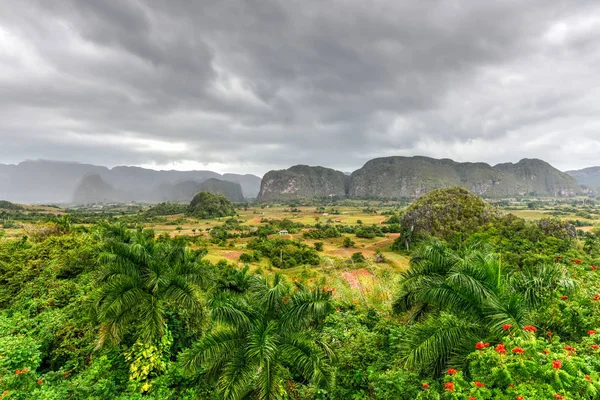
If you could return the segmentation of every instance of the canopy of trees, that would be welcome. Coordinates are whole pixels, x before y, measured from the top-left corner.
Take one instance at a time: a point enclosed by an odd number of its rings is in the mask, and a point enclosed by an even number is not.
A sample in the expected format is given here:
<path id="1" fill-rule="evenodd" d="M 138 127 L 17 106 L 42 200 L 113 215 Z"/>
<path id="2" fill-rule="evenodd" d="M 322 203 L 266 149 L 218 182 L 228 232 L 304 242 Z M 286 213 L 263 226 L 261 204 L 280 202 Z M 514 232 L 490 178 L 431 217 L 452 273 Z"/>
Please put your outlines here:
<path id="1" fill-rule="evenodd" d="M 462 188 L 439 189 L 432 191 L 420 197 L 408 207 L 402 219 L 402 227 L 416 235 L 430 235 L 445 239 L 449 239 L 455 232 L 472 233 L 498 216 L 498 211 L 484 202 L 481 198 Z"/>
<path id="2" fill-rule="evenodd" d="M 222 195 L 216 194 L 212 194 L 208 192 L 201 192 L 195 195 L 190 204 L 188 210 L 189 215 L 199 218 L 212 218 L 230 216 L 235 214 L 235 210 L 232 203 L 227 198 Z"/>

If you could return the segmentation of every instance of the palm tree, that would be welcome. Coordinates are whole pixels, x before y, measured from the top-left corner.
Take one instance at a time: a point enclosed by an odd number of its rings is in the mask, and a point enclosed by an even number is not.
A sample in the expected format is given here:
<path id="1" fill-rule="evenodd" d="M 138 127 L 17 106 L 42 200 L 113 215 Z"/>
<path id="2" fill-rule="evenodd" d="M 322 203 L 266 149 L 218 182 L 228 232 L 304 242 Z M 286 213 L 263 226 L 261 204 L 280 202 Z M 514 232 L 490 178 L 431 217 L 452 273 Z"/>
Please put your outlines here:
<path id="1" fill-rule="evenodd" d="M 501 336 L 504 324 L 509 324 L 518 332 L 527 322 L 528 311 L 540 304 L 545 295 L 559 287 L 569 290 L 573 289 L 573 282 L 557 266 L 543 266 L 532 268 L 524 272 L 510 273 L 502 269 L 500 257 L 487 247 L 478 245 L 455 252 L 437 239 L 431 239 L 416 249 L 411 260 L 411 268 L 402 275 L 400 289 L 393 305 L 394 311 L 398 313 L 410 312 L 409 320 L 423 322 L 411 326 L 402 344 L 401 349 L 407 368 L 432 371 L 437 375 L 448 365 L 460 365 L 477 341 Z"/>
<path id="2" fill-rule="evenodd" d="M 213 328 L 203 339 L 186 352 L 182 358 L 183 369 L 191 374 L 205 373 L 206 378 L 216 380 L 218 389 L 225 399 L 240 399 L 249 397 L 263 400 L 278 399 L 282 397 L 284 379 L 290 377 L 290 371 L 296 372 L 307 380 L 319 386 L 328 386 L 332 378 L 330 362 L 333 356 L 329 348 L 323 343 L 315 339 L 314 330 L 316 324 L 332 311 L 331 293 L 321 290 L 311 291 L 298 284 L 296 292 L 276 274 L 271 281 L 254 275 L 246 292 L 237 294 L 229 289 L 215 294 L 210 303 Z"/>
<path id="3" fill-rule="evenodd" d="M 164 333 L 166 310 L 169 303 L 187 309 L 191 315 L 198 317 L 202 312 L 199 290 L 205 274 L 199 253 L 192 252 L 174 241 L 157 242 L 152 232 L 139 230 L 133 234 L 119 225 L 103 227 L 102 234 L 106 241 L 105 250 L 100 257 L 100 268 L 98 280 L 98 288 L 93 295 L 93 315 L 100 324 L 100 336 L 98 348 L 108 341 L 118 343 L 128 334 L 133 335 L 134 339 L 150 342 L 159 340 Z"/>

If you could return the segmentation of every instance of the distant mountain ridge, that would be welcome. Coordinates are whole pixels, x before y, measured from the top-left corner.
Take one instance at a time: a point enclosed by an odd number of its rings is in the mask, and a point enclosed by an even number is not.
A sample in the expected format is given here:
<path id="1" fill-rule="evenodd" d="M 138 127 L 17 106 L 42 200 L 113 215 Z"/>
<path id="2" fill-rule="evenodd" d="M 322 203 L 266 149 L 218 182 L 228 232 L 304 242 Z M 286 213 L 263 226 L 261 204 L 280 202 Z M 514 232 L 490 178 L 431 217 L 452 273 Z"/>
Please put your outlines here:
<path id="1" fill-rule="evenodd" d="M 600 190 L 600 166 L 593 166 L 595 167 L 590 167 L 579 170 L 574 170 L 566 171 L 566 173 L 575 178 L 580 185 L 584 185 L 589 187 L 596 191 Z"/>
<path id="2" fill-rule="evenodd" d="M 242 202 L 245 200 L 239 183 L 212 178 L 210 178 L 200 183 L 195 181 L 186 181 L 173 184 L 168 183 L 160 184 L 153 193 L 153 197 L 146 201 L 161 202 L 178 202 L 189 203 L 197 193 L 205 191 L 214 194 L 221 194 L 233 202 Z M 111 203 L 116 203 L 132 201 L 136 196 L 136 191 L 118 190 L 103 180 L 101 176 L 97 174 L 91 174 L 84 177 L 75 189 L 73 197 L 73 203 L 78 204 Z"/>
<path id="3" fill-rule="evenodd" d="M 37 160 L 35 161 L 25 161 L 15 165 L 0 164 L 0 198 L 23 203 L 61 202 L 69 203 L 76 199 L 76 192 L 82 183 L 88 186 L 88 190 L 95 191 L 90 186 L 95 182 L 99 185 L 97 194 L 110 192 L 109 188 L 103 185 L 102 182 L 110 186 L 115 192 L 110 194 L 119 198 L 123 201 L 136 201 L 155 202 L 164 201 L 165 193 L 161 191 L 160 187 L 166 185 L 173 185 L 187 181 L 199 184 L 212 178 L 224 181 L 232 182 L 241 186 L 244 198 L 255 198 L 259 192 L 261 179 L 255 175 L 221 174 L 210 171 L 160 171 L 136 167 L 118 166 L 111 169 L 105 167 L 88 164 L 57 161 Z M 102 179 L 89 180 L 83 181 L 86 177 L 96 175 Z M 84 193 L 80 192 L 78 199 L 85 197 Z"/>
<path id="4" fill-rule="evenodd" d="M 564 197 L 573 196 L 582 191 L 574 178 L 558 170 L 542 160 L 534 159 L 524 159 L 516 163 L 505 163 L 494 166 L 484 163 L 462 163 L 447 159 L 437 159 L 421 156 L 407 157 L 396 156 L 373 159 L 347 177 L 343 172 L 321 167 L 295 166 L 287 170 L 271 171 L 264 175 L 258 199 L 263 200 L 279 200 L 331 196 L 344 196 L 349 198 L 372 199 L 387 199 L 414 198 L 435 189 L 458 186 L 485 197 L 504 197 L 530 195 L 554 197 Z"/>

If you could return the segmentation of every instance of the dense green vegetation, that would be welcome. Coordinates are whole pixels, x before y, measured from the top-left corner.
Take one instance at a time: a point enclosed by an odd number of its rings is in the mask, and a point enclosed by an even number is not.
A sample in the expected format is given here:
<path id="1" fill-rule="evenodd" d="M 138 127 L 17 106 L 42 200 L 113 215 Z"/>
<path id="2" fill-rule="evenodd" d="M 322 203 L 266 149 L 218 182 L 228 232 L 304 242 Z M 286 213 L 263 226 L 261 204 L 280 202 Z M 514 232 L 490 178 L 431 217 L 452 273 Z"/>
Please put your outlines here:
<path id="1" fill-rule="evenodd" d="M 164 203 L 160 203 L 153 206 L 145 212 L 145 216 L 148 217 L 166 216 L 169 215 L 183 214 L 188 211 L 188 205 L 181 204 L 175 203 L 170 203 L 166 202 Z"/>
<path id="2" fill-rule="evenodd" d="M 15 204 L 5 200 L 0 200 L 0 209 L 6 210 L 10 210 L 14 211 L 19 210 L 23 210 L 23 207 L 17 204 Z"/>
<path id="3" fill-rule="evenodd" d="M 232 203 L 224 195 L 214 194 L 207 192 L 200 192 L 194 196 L 189 206 L 188 211 L 189 215 L 199 218 L 212 218 L 230 216 L 235 214 L 235 210 Z"/>
<path id="4" fill-rule="evenodd" d="M 433 235 L 444 239 L 448 239 L 457 232 L 466 233 L 473 233 L 482 225 L 487 223 L 497 216 L 493 208 L 488 205 L 479 197 L 461 188 L 451 188 L 431 191 L 418 199 L 407 208 L 402 219 L 402 226 L 406 228 L 407 232 L 414 236 L 420 236 Z"/>
<path id="5" fill-rule="evenodd" d="M 177 206 L 159 205 L 152 216 L 138 210 L 115 211 L 108 221 L 97 221 L 101 213 L 75 213 L 65 216 L 35 214 L 16 235 L 0 238 L 0 393 L 3 399 L 426 399 L 493 400 L 600 399 L 600 291 L 600 241 L 594 230 L 576 233 L 574 225 L 555 219 L 541 218 L 529 220 L 503 214 L 461 191 L 447 190 L 461 207 L 430 207 L 426 197 L 403 212 L 388 207 L 380 222 L 344 215 L 346 223 L 256 217 L 256 225 L 249 226 L 239 217 L 213 221 L 197 220 L 193 232 L 181 235 L 175 224 L 163 235 L 141 225 L 150 218 L 161 218 L 170 223 L 181 217 L 169 215 Z M 340 264 L 345 277 L 381 268 L 380 297 L 371 296 L 360 282 L 341 284 L 333 279 L 336 252 L 340 252 Z M 412 236 L 408 253 L 401 237 L 386 239 L 384 228 L 399 224 L 402 232 L 408 231 L 404 218 L 410 212 L 434 222 L 423 225 L 430 228 Z M 398 250 L 385 255 L 410 256 L 410 267 L 398 272 L 388 267 L 382 255 L 365 246 L 379 239 Z M 235 250 L 227 261 L 210 258 L 210 246 Z M 447 200 L 438 193 L 432 197 L 438 205 Z M 424 204 L 428 211 L 424 214 L 417 209 Z M 250 266 L 237 265 L 238 258 Z"/>

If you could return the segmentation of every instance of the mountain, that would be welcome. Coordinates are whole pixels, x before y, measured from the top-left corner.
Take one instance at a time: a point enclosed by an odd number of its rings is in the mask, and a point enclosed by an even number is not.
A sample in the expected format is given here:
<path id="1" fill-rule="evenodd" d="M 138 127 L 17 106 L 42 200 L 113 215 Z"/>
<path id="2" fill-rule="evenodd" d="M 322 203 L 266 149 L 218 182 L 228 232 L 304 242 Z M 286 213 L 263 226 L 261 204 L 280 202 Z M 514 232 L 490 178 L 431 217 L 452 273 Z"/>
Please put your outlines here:
<path id="1" fill-rule="evenodd" d="M 125 195 L 121 198 L 131 201 L 157 202 L 162 201 L 165 195 L 162 191 L 165 185 L 169 186 L 188 181 L 200 183 L 212 178 L 241 184 L 243 195 L 248 198 L 256 197 L 259 191 L 261 178 L 253 175 L 221 174 L 210 171 L 159 171 L 137 167 L 118 166 L 111 169 L 96 165 L 56 161 L 38 160 L 36 161 L 25 161 L 15 165 L 0 164 L 0 198 L 23 203 L 48 203 L 71 202 L 74 198 L 82 183 L 86 185 L 99 181 L 83 181 L 86 176 L 97 175 L 107 184 L 120 193 Z M 102 185 L 98 189 L 99 193 L 106 188 Z M 194 193 L 186 201 L 192 198 Z"/>
<path id="2" fill-rule="evenodd" d="M 432 190 L 447 187 L 463 187 L 476 194 L 488 197 L 504 197 L 530 195 L 556 197 L 573 196 L 581 190 L 574 179 L 543 161 L 535 159 L 524 159 L 515 164 L 511 163 L 499 164 L 493 167 L 484 163 L 460 163 L 447 159 L 435 159 L 427 157 L 415 156 L 417 157 L 390 157 L 374 159 L 366 163 L 363 167 L 352 173 L 349 196 L 357 198 L 378 198 L 389 199 L 407 197 L 417 197 Z"/>
<path id="3" fill-rule="evenodd" d="M 448 159 L 435 159 L 421 156 L 409 157 L 398 157 L 379 158 L 368 161 L 363 167 L 355 171 L 344 182 L 340 177 L 344 176 L 343 172 L 316 167 L 297 166 L 286 170 L 268 172 L 263 179 L 259 200 L 269 200 L 306 197 L 323 197 L 332 194 L 340 196 L 345 195 L 350 198 L 373 199 L 385 199 L 414 198 L 435 189 L 451 187 L 463 187 L 474 193 L 487 197 L 504 197 L 530 195 L 556 197 L 572 196 L 582 191 L 574 178 L 556 169 L 544 161 L 535 159 L 524 159 L 515 164 L 511 163 L 500 164 L 493 166 L 483 163 L 461 163 Z M 317 172 L 327 170 L 327 174 Z M 318 179 L 315 183 L 315 175 Z"/>
<path id="4" fill-rule="evenodd" d="M 191 201 L 198 192 L 208 192 L 222 195 L 234 202 L 243 202 L 244 198 L 240 184 L 233 182 L 213 178 L 209 178 L 201 183 L 194 181 L 187 181 L 179 182 L 174 184 L 168 183 L 161 184 L 152 191 L 147 191 L 146 198 L 150 198 L 154 201 L 171 202 L 183 202 L 187 203 Z M 138 190 L 131 190 L 117 189 L 103 180 L 101 176 L 97 174 L 92 174 L 84 177 L 80 183 L 76 187 L 72 202 L 77 204 L 109 203 L 134 201 L 139 195 Z"/>
<path id="5" fill-rule="evenodd" d="M 261 178 L 251 174 L 240 175 L 236 174 L 224 173 L 221 179 L 232 182 L 239 183 L 241 187 L 243 193 L 246 198 L 256 198 L 259 192 L 261 184 Z"/>
<path id="6" fill-rule="evenodd" d="M 199 185 L 199 189 L 196 193 L 205 191 L 214 194 L 218 194 L 222 195 L 232 202 L 243 202 L 244 198 L 241 185 L 239 183 L 233 182 L 212 178 L 203 182 Z"/>
<path id="7" fill-rule="evenodd" d="M 111 185 L 104 181 L 100 175 L 96 174 L 91 174 L 84 177 L 80 182 L 75 189 L 73 197 L 73 202 L 77 204 L 106 203 L 118 202 L 126 200 L 126 196 L 125 193 L 121 193 Z"/>
<path id="8" fill-rule="evenodd" d="M 578 170 L 565 171 L 566 173 L 575 178 L 580 185 L 584 185 L 589 187 L 597 191 L 600 189 L 600 166 L 596 166 Z"/>
<path id="9" fill-rule="evenodd" d="M 315 167 L 304 165 L 297 165 L 285 170 L 271 171 L 266 174 L 262 179 L 260 192 L 258 196 L 259 199 L 265 201 L 281 199 L 294 199 L 315 197 L 346 196 L 347 192 L 348 178 L 343 172 L 319 166 Z"/>
<path id="10" fill-rule="evenodd" d="M 233 202 L 242 202 L 245 200 L 241 185 L 238 183 L 214 178 L 210 178 L 200 183 L 195 181 L 186 181 L 177 183 L 172 185 L 166 184 L 161 186 L 162 196 L 161 201 L 178 202 L 190 202 L 198 192 L 208 192 L 212 194 L 219 194 L 224 196 L 229 200 Z"/>

